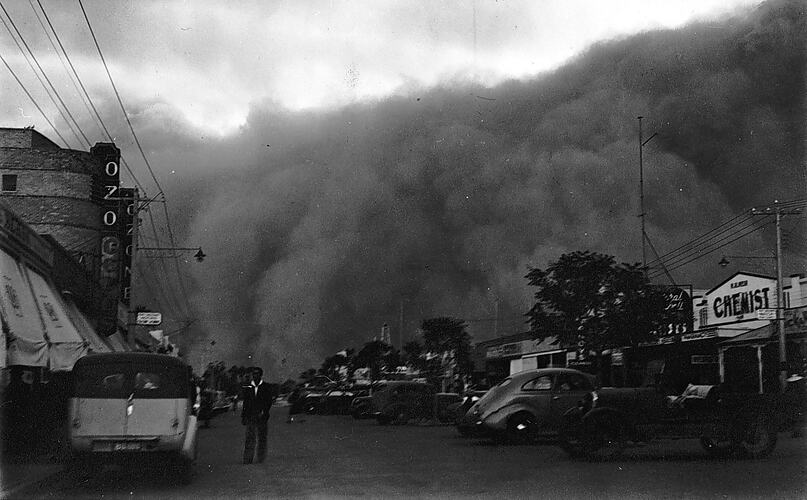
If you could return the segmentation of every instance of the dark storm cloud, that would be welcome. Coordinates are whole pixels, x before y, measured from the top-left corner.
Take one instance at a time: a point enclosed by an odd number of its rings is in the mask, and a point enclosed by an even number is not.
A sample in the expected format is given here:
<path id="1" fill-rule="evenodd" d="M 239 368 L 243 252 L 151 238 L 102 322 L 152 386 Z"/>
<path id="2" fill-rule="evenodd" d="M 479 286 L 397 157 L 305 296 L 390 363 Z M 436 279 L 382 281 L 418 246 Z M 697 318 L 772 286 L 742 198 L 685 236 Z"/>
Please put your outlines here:
<path id="1" fill-rule="evenodd" d="M 405 337 L 409 337 L 422 318 L 444 314 L 469 319 L 476 341 L 493 334 L 494 300 L 499 300 L 500 323 L 515 331 L 530 299 L 523 277 L 529 265 L 542 266 L 565 251 L 588 249 L 612 254 L 622 261 L 639 261 L 637 115 L 644 115 L 646 133 L 660 134 L 644 149 L 648 232 L 661 252 L 677 247 L 752 204 L 804 197 L 804 8 L 801 2 L 772 2 L 743 18 L 642 35 L 597 45 L 561 69 L 538 79 L 483 88 L 460 83 L 369 104 L 351 106 L 328 114 L 279 112 L 269 103 L 255 107 L 237 138 L 214 141 L 187 139 L 187 156 L 173 158 L 178 166 L 192 164 L 197 177 L 192 184 L 170 187 L 191 227 L 187 240 L 202 244 L 210 256 L 195 278 L 201 289 L 193 300 L 206 320 L 200 324 L 232 363 L 261 362 L 273 377 L 292 376 L 344 347 L 358 347 L 388 322 L 396 344 L 402 304 Z M 681 282 L 714 278 L 714 271 L 684 268 L 675 273 Z"/>

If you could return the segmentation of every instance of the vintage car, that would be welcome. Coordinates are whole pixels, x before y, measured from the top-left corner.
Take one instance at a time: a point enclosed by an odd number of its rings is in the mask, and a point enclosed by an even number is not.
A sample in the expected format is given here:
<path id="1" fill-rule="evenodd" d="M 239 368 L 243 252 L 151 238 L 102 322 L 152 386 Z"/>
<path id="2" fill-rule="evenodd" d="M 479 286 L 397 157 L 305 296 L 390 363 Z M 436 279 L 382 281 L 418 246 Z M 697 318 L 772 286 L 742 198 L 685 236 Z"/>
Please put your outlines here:
<path id="1" fill-rule="evenodd" d="M 455 425 L 462 436 L 468 437 L 472 436 L 472 433 L 468 427 L 463 424 L 465 415 L 466 415 L 469 409 L 487 393 L 489 389 L 470 388 L 464 392 L 461 400 L 449 406 L 448 409 L 453 415 Z"/>
<path id="2" fill-rule="evenodd" d="M 384 425 L 388 424 L 401 425 L 414 421 L 429 419 L 441 422 L 451 422 L 451 415 L 447 408 L 452 404 L 460 400 L 461 396 L 455 393 L 438 393 L 432 385 L 422 382 L 402 381 L 388 381 L 374 390 L 371 399 L 371 416 L 376 418 L 378 423 Z"/>
<path id="3" fill-rule="evenodd" d="M 456 425 L 462 435 L 479 437 L 488 436 L 497 441 L 516 443 L 532 442 L 542 438 L 556 437 L 563 421 L 563 415 L 568 409 L 576 406 L 581 399 L 594 390 L 593 378 L 589 375 L 577 370 L 565 368 L 544 368 L 524 371 L 510 376 L 484 394 L 478 401 L 474 403 Z"/>
<path id="4" fill-rule="evenodd" d="M 115 462 L 136 462 L 140 467 L 145 463 L 161 468 L 174 467 L 183 482 L 191 481 L 196 456 L 197 428 L 197 388 L 193 382 L 191 368 L 178 358 L 163 354 L 139 353 L 105 353 L 82 357 L 74 366 L 69 405 L 69 432 L 70 458 L 67 464 L 74 472 L 81 473 L 99 470 L 101 466 Z"/>
<path id="5" fill-rule="evenodd" d="M 372 418 L 372 396 L 368 395 L 355 397 L 352 401 L 349 410 L 354 419 L 367 419 Z"/>
<path id="6" fill-rule="evenodd" d="M 728 455 L 733 453 L 752 458 L 764 457 L 771 453 L 777 443 L 777 432 L 786 426 L 786 403 L 781 394 L 767 394 L 722 392 L 720 386 L 689 385 L 681 395 L 669 396 L 655 388 L 604 388 L 594 391 L 582 400 L 580 404 L 566 413 L 560 444 L 572 455 L 593 458 L 605 458 L 619 454 L 630 443 L 644 443 L 656 439 L 699 439 L 704 450 L 714 455 Z"/>
<path id="7" fill-rule="evenodd" d="M 343 389 L 332 389 L 321 395 L 314 405 L 311 411 L 313 413 L 327 415 L 347 415 L 350 411 L 350 406 L 356 394 L 352 391 Z"/>

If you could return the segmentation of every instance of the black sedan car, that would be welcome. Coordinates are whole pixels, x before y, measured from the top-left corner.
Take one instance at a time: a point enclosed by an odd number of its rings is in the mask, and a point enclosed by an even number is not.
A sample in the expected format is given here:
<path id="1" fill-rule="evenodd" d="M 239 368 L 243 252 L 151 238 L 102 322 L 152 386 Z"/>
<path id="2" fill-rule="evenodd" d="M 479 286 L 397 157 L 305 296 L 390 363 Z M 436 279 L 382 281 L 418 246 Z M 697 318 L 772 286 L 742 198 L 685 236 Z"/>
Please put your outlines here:
<path id="1" fill-rule="evenodd" d="M 556 437 L 563 423 L 563 416 L 566 411 L 574 407 L 595 389 L 593 376 L 580 371 L 566 368 L 546 368 L 525 371 L 511 375 L 489 391 L 471 407 L 458 424 L 459 432 L 474 435 L 486 435 L 498 440 L 513 442 L 528 442 L 547 437 Z"/>

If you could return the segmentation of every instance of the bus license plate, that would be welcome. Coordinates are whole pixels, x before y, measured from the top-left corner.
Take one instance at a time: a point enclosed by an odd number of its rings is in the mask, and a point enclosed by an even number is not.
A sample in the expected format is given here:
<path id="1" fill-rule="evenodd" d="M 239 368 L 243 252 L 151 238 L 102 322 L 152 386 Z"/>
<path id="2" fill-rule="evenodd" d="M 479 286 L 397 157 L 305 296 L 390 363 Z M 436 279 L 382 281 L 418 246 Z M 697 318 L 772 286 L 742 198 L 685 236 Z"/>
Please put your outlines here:
<path id="1" fill-rule="evenodd" d="M 113 447 L 113 451 L 136 451 L 140 450 L 140 443 L 134 442 L 123 442 L 119 443 L 115 443 Z"/>

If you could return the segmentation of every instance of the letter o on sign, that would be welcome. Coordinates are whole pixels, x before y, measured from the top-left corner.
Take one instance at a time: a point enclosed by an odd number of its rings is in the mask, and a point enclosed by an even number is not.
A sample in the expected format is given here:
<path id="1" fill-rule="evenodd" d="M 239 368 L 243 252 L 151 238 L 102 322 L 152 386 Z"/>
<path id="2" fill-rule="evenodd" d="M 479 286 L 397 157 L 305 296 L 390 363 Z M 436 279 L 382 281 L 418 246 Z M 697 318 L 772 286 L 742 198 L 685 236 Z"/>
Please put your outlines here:
<path id="1" fill-rule="evenodd" d="M 104 213 L 103 218 L 103 223 L 108 226 L 110 226 L 114 225 L 117 221 L 117 215 L 114 211 L 110 210 L 109 210 Z"/>
<path id="2" fill-rule="evenodd" d="M 105 171 L 108 176 L 114 176 L 118 174 L 119 168 L 117 163 L 113 161 L 111 161 L 107 163 L 105 167 Z"/>

